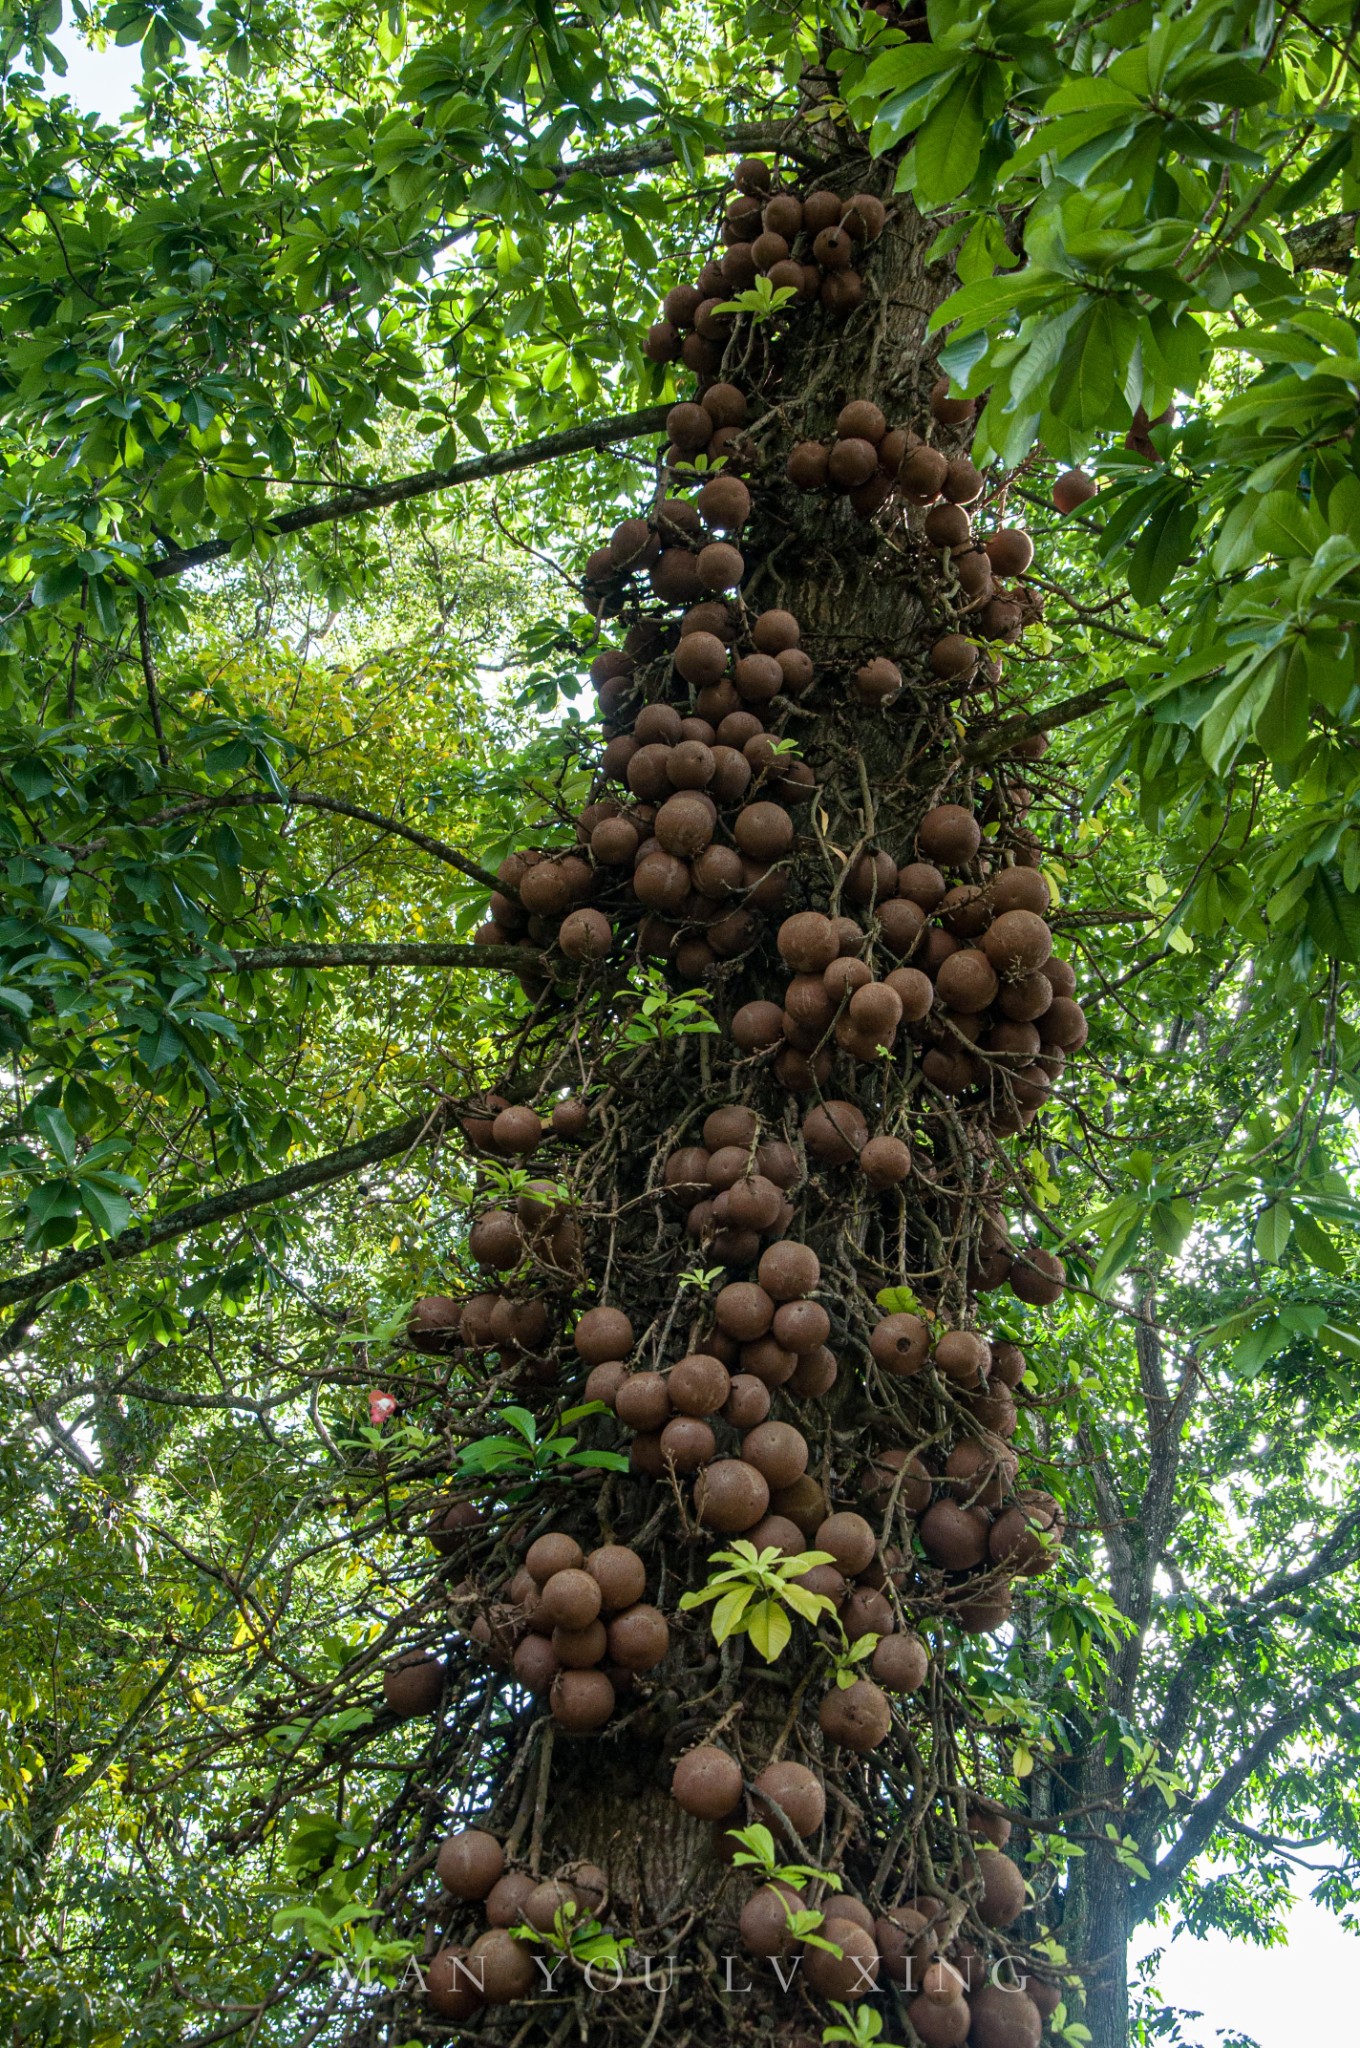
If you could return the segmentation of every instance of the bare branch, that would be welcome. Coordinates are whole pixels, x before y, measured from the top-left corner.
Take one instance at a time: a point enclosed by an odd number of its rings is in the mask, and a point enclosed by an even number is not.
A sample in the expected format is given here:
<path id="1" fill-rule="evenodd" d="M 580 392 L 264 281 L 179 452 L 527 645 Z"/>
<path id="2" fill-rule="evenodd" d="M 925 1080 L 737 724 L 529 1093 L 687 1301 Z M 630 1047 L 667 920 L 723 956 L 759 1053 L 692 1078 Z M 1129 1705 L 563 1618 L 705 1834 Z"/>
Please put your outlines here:
<path id="1" fill-rule="evenodd" d="M 307 944 L 239 949 L 232 954 L 233 965 L 223 965 L 219 971 L 248 973 L 272 970 L 317 970 L 337 968 L 407 966 L 432 969 L 460 968 L 517 973 L 543 970 L 544 956 L 534 948 L 434 942 L 382 943 Z"/>
<path id="2" fill-rule="evenodd" d="M 429 469 L 406 477 L 370 485 L 356 485 L 320 502 L 287 510 L 264 520 L 257 532 L 261 538 L 284 536 L 405 502 L 449 488 L 502 475 L 662 430 L 669 406 L 657 405 L 573 428 L 507 449 L 472 457 L 443 469 Z M 223 536 L 165 555 L 147 565 L 156 578 L 173 577 L 227 556 L 242 535 Z"/>
<path id="3" fill-rule="evenodd" d="M 401 1154 L 443 1131 L 447 1112 L 440 1107 L 352 1145 L 159 1216 L 90 1247 L 68 1253 L 0 1284 L 0 1307 L 36 1299 L 94 1271 L 140 1256 L 153 1248 L 283 1198 L 294 1198 L 353 1175 L 367 1166 Z"/>
<path id="4" fill-rule="evenodd" d="M 1298 270 L 1330 270 L 1344 273 L 1350 269 L 1356 257 L 1357 227 L 1360 223 L 1360 214 L 1350 211 L 1331 215 L 1291 230 L 1284 237 Z"/>
<path id="5" fill-rule="evenodd" d="M 1011 719 L 986 731 L 963 747 L 962 757 L 965 762 L 974 765 L 985 765 L 1025 740 L 1079 719 L 1106 703 L 1125 687 L 1124 678 L 1119 678 L 1062 700 L 1040 712 Z"/>

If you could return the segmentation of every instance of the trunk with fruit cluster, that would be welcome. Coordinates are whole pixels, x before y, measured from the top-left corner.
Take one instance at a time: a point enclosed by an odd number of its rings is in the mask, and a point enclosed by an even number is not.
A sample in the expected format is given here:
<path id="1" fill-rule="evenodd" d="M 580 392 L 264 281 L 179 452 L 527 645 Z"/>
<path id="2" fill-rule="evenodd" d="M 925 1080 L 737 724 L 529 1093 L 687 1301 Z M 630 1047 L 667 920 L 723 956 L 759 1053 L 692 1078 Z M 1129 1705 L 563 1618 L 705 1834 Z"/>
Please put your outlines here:
<path id="1" fill-rule="evenodd" d="M 1061 1265 L 1014 1234 L 1007 1141 L 1034 1117 L 1085 1030 L 1064 962 L 1050 958 L 1038 842 L 1022 820 L 1032 792 L 989 734 L 1027 708 L 1003 655 L 1036 608 L 1017 577 L 1029 551 L 965 459 L 972 410 L 936 387 L 927 321 L 953 282 L 909 202 L 842 204 L 864 186 L 862 158 L 774 217 L 791 252 L 751 240 L 764 167 L 742 167 L 722 271 L 672 298 L 649 346 L 700 371 L 696 399 L 676 408 L 655 496 L 592 561 L 587 588 L 618 651 L 595 662 L 608 748 L 575 846 L 507 862 L 484 941 L 539 946 L 531 1018 L 510 1032 L 495 1096 L 469 1105 L 464 1127 L 485 1161 L 484 1206 L 471 1235 L 483 1291 L 419 1305 L 414 1341 L 448 1360 L 448 1401 L 459 1428 L 488 1427 L 498 1393 L 535 1409 L 541 1438 L 575 1406 L 605 1404 L 564 1430 L 628 1471 L 556 1462 L 534 1481 L 461 1481 L 431 1527 L 446 1564 L 428 1592 L 425 1645 L 387 1683 L 399 1712 L 441 1705 L 424 1767 L 393 1812 L 405 1831 L 391 1911 L 423 1943 L 423 1989 L 408 1981 L 351 2038 L 375 2041 L 447 2033 L 484 2041 L 818 2041 L 844 2004 L 852 2030 L 944 2048 L 1034 2048 L 1062 1993 L 986 1775 L 1005 1776 L 960 1675 L 1052 1559 L 1061 1517 L 1026 1464 L 1024 1357 L 988 1312 L 997 1289 L 1038 1309 L 1061 1290 Z M 714 311 L 769 261 L 799 296 L 770 322 Z M 625 975 L 640 955 L 672 992 L 622 1044 Z M 729 1601 L 696 1603 L 742 1539 L 763 1559 L 728 1583 Z M 695 1032 L 681 996 L 699 986 L 719 1029 Z M 1043 741 L 1021 743 L 1031 783 Z"/>

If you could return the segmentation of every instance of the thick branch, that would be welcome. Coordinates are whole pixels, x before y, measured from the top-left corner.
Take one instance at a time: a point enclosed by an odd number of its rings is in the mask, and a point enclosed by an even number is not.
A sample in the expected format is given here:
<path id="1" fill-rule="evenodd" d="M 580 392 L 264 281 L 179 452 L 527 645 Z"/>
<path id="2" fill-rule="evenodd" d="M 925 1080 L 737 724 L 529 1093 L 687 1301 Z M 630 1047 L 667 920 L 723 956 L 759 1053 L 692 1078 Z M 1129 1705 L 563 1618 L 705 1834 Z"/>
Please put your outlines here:
<path id="1" fill-rule="evenodd" d="M 1284 236 L 1297 270 L 1319 269 L 1347 272 L 1356 258 L 1357 227 L 1360 222 L 1360 214 L 1353 211 L 1331 215 L 1291 230 Z"/>
<path id="2" fill-rule="evenodd" d="M 1165 1898 L 1194 1859 L 1206 1847 L 1237 1795 L 1266 1761 L 1305 1727 L 1324 1699 L 1341 1689 L 1349 1698 L 1360 1675 L 1360 1665 L 1335 1673 L 1300 1703 L 1271 1720 L 1239 1757 L 1223 1772 L 1212 1790 L 1196 1804 L 1169 1853 L 1155 1865 L 1149 1878 L 1133 1886 L 1132 1895 L 1135 1917 L 1146 1919 Z"/>
<path id="3" fill-rule="evenodd" d="M 401 966 L 436 969 L 456 967 L 505 972 L 543 971 L 543 955 L 533 948 L 452 943 L 379 943 L 307 944 L 240 949 L 233 952 L 234 967 L 223 965 L 221 972 Z"/>
<path id="4" fill-rule="evenodd" d="M 1081 718 L 1107 702 L 1126 686 L 1121 678 L 1064 699 L 1040 712 L 1015 718 L 985 732 L 963 748 L 963 760 L 970 765 L 984 765 L 996 759 L 1021 742 Z"/>
<path id="5" fill-rule="evenodd" d="M 822 159 L 818 153 L 792 138 L 803 125 L 796 120 L 783 119 L 735 124 L 719 132 L 702 145 L 706 154 L 732 155 L 760 150 L 774 151 L 799 161 L 815 164 Z M 621 176 L 648 169 L 661 167 L 679 160 L 679 152 L 673 143 L 660 137 L 613 151 L 606 151 L 560 166 L 555 178 L 558 186 L 564 185 L 575 175 Z"/>
<path id="6" fill-rule="evenodd" d="M 485 888 L 496 890 L 501 887 L 497 877 L 440 840 L 400 820 L 338 798 L 291 789 L 280 795 L 269 792 L 242 792 L 193 799 L 144 823 L 148 826 L 170 824 L 204 810 L 274 805 L 314 809 L 348 817 L 403 838 Z M 89 841 L 82 851 L 100 850 L 108 841 Z"/>
<path id="7" fill-rule="evenodd" d="M 150 1249 L 283 1198 L 292 1198 L 349 1177 L 365 1167 L 407 1151 L 442 1130 L 445 1113 L 437 1109 L 365 1140 L 261 1179 L 166 1213 L 100 1244 L 67 1253 L 45 1265 L 0 1283 L 0 1307 L 35 1299 L 103 1267 L 143 1255 Z"/>
<path id="8" fill-rule="evenodd" d="M 496 477 L 603 446 L 612 441 L 632 439 L 662 430 L 669 407 L 658 405 L 573 428 L 507 449 L 472 457 L 441 470 L 431 469 L 379 484 L 352 487 L 322 501 L 282 512 L 264 521 L 262 531 L 270 536 L 282 536 L 377 510 L 466 483 Z M 156 578 L 175 576 L 228 555 L 239 536 L 218 538 L 170 553 L 147 565 Z"/>

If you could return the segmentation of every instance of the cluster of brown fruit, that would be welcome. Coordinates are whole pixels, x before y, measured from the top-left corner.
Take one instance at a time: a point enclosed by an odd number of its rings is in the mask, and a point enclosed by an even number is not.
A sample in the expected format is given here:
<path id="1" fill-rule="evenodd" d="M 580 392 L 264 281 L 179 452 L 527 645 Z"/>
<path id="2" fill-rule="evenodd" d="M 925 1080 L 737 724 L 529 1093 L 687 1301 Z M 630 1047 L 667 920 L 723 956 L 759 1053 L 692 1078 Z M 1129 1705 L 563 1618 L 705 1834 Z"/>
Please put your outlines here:
<path id="1" fill-rule="evenodd" d="M 504 1849 L 495 1836 L 482 1829 L 465 1828 L 446 1838 L 439 1849 L 434 1870 L 444 1890 L 455 1902 L 483 1907 L 488 1928 L 468 1945 L 445 1941 L 424 1966 L 427 1997 L 437 2013 L 450 2020 L 468 2020 L 483 2006 L 505 2005 L 526 1998 L 542 1983 L 535 1969 L 533 1948 L 511 1931 L 527 1927 L 543 1935 L 601 1915 L 607 1899 L 607 1876 L 597 1865 L 581 1862 L 564 1866 L 547 1879 L 538 1879 L 526 1870 L 507 1867 Z"/>
<path id="2" fill-rule="evenodd" d="M 791 191 L 775 188 L 770 165 L 753 158 L 737 164 L 734 176 L 737 193 L 727 209 L 722 226 L 723 256 L 706 264 L 694 283 L 675 286 L 663 300 L 663 319 L 648 331 L 643 352 L 655 363 L 681 362 L 700 377 L 712 377 L 720 367 L 735 317 L 719 308 L 753 287 L 758 276 L 765 276 L 776 290 L 791 289 L 796 304 L 817 300 L 832 313 L 848 313 L 863 300 L 863 279 L 857 266 L 862 250 L 879 237 L 888 218 L 883 203 L 872 194 L 853 194 L 848 199 L 826 188 L 813 189 L 801 199 Z"/>
<path id="3" fill-rule="evenodd" d="M 467 1632 L 495 1664 L 508 1671 L 530 1692 L 547 1695 L 550 1712 L 560 1727 L 574 1733 L 594 1732 L 610 1719 L 620 1695 L 631 1691 L 637 1679 L 663 1662 L 670 1648 L 670 1628 L 662 1611 L 645 1601 L 646 1573 L 642 1557 L 626 1545 L 606 1544 L 587 1554 L 571 1535 L 554 1531 L 539 1536 L 529 1547 L 523 1563 L 497 1597 L 484 1602 L 477 1587 L 459 1588 L 457 1604 L 472 1596 L 480 1603 Z"/>

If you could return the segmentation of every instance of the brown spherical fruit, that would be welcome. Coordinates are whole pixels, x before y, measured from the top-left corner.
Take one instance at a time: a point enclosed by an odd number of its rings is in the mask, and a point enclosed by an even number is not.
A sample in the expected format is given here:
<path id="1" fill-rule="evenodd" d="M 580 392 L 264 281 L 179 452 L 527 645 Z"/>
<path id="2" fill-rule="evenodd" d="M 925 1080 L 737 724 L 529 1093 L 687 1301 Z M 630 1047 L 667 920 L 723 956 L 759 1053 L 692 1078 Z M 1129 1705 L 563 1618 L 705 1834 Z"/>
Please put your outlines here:
<path id="1" fill-rule="evenodd" d="M 839 941 L 831 919 L 816 911 L 804 911 L 787 918 L 780 926 L 776 939 L 778 951 L 787 964 L 796 974 L 822 973 L 838 955 Z"/>
<path id="2" fill-rule="evenodd" d="M 672 1412 L 666 1382 L 660 1374 L 655 1372 L 631 1373 L 620 1383 L 614 1405 L 618 1417 L 627 1427 L 641 1431 L 660 1430 L 670 1418 Z"/>
<path id="3" fill-rule="evenodd" d="M 875 442 L 860 438 L 838 440 L 831 448 L 828 458 L 828 481 L 834 489 L 848 491 L 866 483 L 876 475 L 878 466 L 877 451 Z"/>
<path id="4" fill-rule="evenodd" d="M 803 1121 L 803 1138 L 808 1151 L 823 1165 L 851 1164 L 860 1154 L 869 1137 L 867 1121 L 856 1104 L 841 1099 L 818 1104 Z"/>
<path id="5" fill-rule="evenodd" d="M 881 234 L 886 223 L 887 211 L 882 200 L 875 195 L 867 193 L 855 193 L 846 201 L 840 217 L 841 224 L 856 241 L 872 242 Z"/>
<path id="6" fill-rule="evenodd" d="M 790 851 L 794 840 L 794 826 L 787 812 L 774 803 L 761 801 L 747 805 L 737 814 L 733 827 L 733 835 L 740 850 L 752 858 L 761 861 L 776 861 Z"/>
<path id="7" fill-rule="evenodd" d="M 942 680 L 952 682 L 964 682 L 970 680 L 977 670 L 980 658 L 979 649 L 974 642 L 956 632 L 943 636 L 932 645 L 930 656 L 931 666 L 935 675 Z"/>
<path id="8" fill-rule="evenodd" d="M 950 396 L 950 378 L 942 375 L 933 385 L 929 397 L 930 408 L 935 419 L 946 425 L 962 425 L 971 421 L 976 413 L 975 400 Z"/>
<path id="9" fill-rule="evenodd" d="M 557 938 L 558 947 L 567 959 L 580 963 L 605 959 L 610 952 L 613 941 L 613 928 L 604 914 L 592 908 L 580 908 L 570 913 L 559 926 Z"/>
<path id="10" fill-rule="evenodd" d="M 761 1887 L 746 1900 L 739 1915 L 738 1928 L 743 1945 L 751 1954 L 765 1958 L 779 1957 L 790 1952 L 796 1943 L 790 1927 L 791 1915 L 806 1908 L 805 1896 L 783 1882 Z"/>
<path id="11" fill-rule="evenodd" d="M 602 1611 L 610 1615 L 641 1600 L 646 1584 L 645 1567 L 639 1554 L 625 1545 L 612 1544 L 599 1547 L 586 1558 L 584 1567 L 600 1588 Z"/>
<path id="12" fill-rule="evenodd" d="M 580 1567 L 573 1567 L 555 1572 L 542 1587 L 538 1610 L 556 1626 L 574 1630 L 583 1630 L 598 1617 L 602 1603 L 601 1589 L 593 1577 Z"/>
<path id="13" fill-rule="evenodd" d="M 670 1647 L 669 1625 L 663 1613 L 655 1606 L 639 1602 L 613 1617 L 607 1627 L 608 1654 L 612 1664 L 636 1675 L 653 1669 L 665 1659 Z"/>
<path id="14" fill-rule="evenodd" d="M 940 1001 L 951 1009 L 970 1016 L 985 1011 L 996 997 L 999 985 L 997 975 L 986 953 L 975 948 L 959 950 L 943 961 L 936 976 L 936 990 Z"/>
<path id="15" fill-rule="evenodd" d="M 1039 2007 L 1023 1990 L 988 1980 L 972 1990 L 969 2001 L 971 2019 L 969 2040 L 972 2048 L 1040 2048 L 1043 2020 Z"/>
<path id="16" fill-rule="evenodd" d="M 916 503 L 928 504 L 938 496 L 948 470 L 948 459 L 941 451 L 923 444 L 907 452 L 900 464 L 898 475 L 899 482 L 906 496 Z"/>
<path id="17" fill-rule="evenodd" d="M 887 1315 L 875 1327 L 870 1336 L 870 1350 L 875 1360 L 885 1372 L 897 1377 L 910 1377 L 922 1369 L 929 1354 L 930 1340 L 928 1327 L 919 1316 L 906 1312 Z"/>
<path id="18" fill-rule="evenodd" d="M 694 1502 L 696 1516 L 703 1526 L 722 1534 L 740 1534 L 754 1526 L 770 1508 L 770 1491 L 767 1481 L 754 1467 L 736 1458 L 714 1460 L 698 1474 L 695 1485 Z"/>
<path id="19" fill-rule="evenodd" d="M 604 1672 L 597 1670 L 563 1670 L 553 1680 L 550 1693 L 550 1710 L 555 1721 L 567 1731 L 581 1733 L 590 1732 L 604 1725 L 613 1711 L 616 1699 L 614 1687 Z"/>
<path id="20" fill-rule="evenodd" d="M 1000 1850 L 984 1849 L 979 1853 L 978 1862 L 983 1884 L 982 1895 L 975 1908 L 983 1924 L 993 1929 L 1011 1925 L 1024 1911 L 1027 1902 L 1025 1880 L 1015 1863 Z"/>
<path id="21" fill-rule="evenodd" d="M 899 696 L 903 686 L 903 678 L 900 668 L 885 657 L 875 657 L 856 671 L 854 682 L 855 694 L 861 703 L 874 707 L 882 707 L 892 703 Z"/>
<path id="22" fill-rule="evenodd" d="M 488 2005 L 508 2004 L 528 1997 L 537 1982 L 533 1953 L 527 1946 L 515 1940 L 508 1930 L 494 1929 L 476 1938 L 468 1954 L 468 1971 L 475 1981 L 480 1977 L 483 1998 Z M 602 1677 L 602 1674 L 568 1674 L 572 1676 Z"/>
<path id="23" fill-rule="evenodd" d="M 746 703 L 766 704 L 779 694 L 783 684 L 783 671 L 778 661 L 771 656 L 756 653 L 741 657 L 734 667 L 734 679 L 739 696 Z"/>
<path id="24" fill-rule="evenodd" d="M 806 491 L 818 490 L 827 487 L 830 450 L 821 442 L 807 441 L 793 445 L 786 462 L 786 475 L 796 488 Z"/>
<path id="25" fill-rule="evenodd" d="M 944 804 L 933 808 L 922 818 L 917 835 L 919 848 L 933 861 L 943 866 L 958 867 L 975 858 L 981 844 L 981 827 L 972 812 L 960 805 Z"/>
<path id="26" fill-rule="evenodd" d="M 819 1707 L 819 1725 L 830 1742 L 862 1754 L 867 1753 L 881 1744 L 890 1732 L 892 1724 L 891 1708 L 886 1694 L 871 1680 L 859 1678 L 847 1688 L 835 1688 L 824 1696 Z"/>
<path id="27" fill-rule="evenodd" d="M 504 1851 L 494 1836 L 481 1829 L 464 1829 L 445 1839 L 439 1850 L 435 1867 L 437 1879 L 452 1896 L 465 1901 L 479 1901 L 485 1899 L 504 1873 Z"/>
<path id="28" fill-rule="evenodd" d="M 758 1283 L 774 1303 L 794 1301 L 813 1294 L 820 1281 L 820 1262 L 811 1248 L 785 1238 L 769 1246 L 761 1256 L 757 1270 Z"/>
<path id="29" fill-rule="evenodd" d="M 908 2019 L 925 2048 L 963 2048 L 968 2038 L 971 2017 L 969 2004 L 964 1997 L 956 1997 L 946 2004 L 935 2003 L 919 1993 L 907 2007 Z"/>
<path id="30" fill-rule="evenodd" d="M 525 1556 L 525 1567 L 534 1585 L 540 1588 L 559 1572 L 580 1569 L 584 1562 L 583 1551 L 575 1539 L 562 1532 L 550 1532 L 534 1540 Z"/>
<path id="31" fill-rule="evenodd" d="M 527 1155 L 536 1149 L 542 1137 L 542 1125 L 537 1113 L 528 1106 L 511 1106 L 500 1111 L 491 1122 L 491 1144 L 498 1152 L 514 1155 Z"/>
<path id="32" fill-rule="evenodd" d="M 723 1419 L 738 1430 L 749 1430 L 763 1422 L 768 1415 L 771 1403 L 770 1388 L 756 1375 L 744 1371 L 732 1375 L 730 1392 L 722 1411 Z"/>
<path id="33" fill-rule="evenodd" d="M 998 974 L 1008 980 L 1017 981 L 1037 972 L 1048 959 L 1052 948 L 1052 932 L 1045 919 L 1028 909 L 1003 910 L 994 920 L 982 939 L 982 947 Z"/>
<path id="34" fill-rule="evenodd" d="M 806 1471 L 809 1454 L 807 1441 L 800 1432 L 787 1423 L 766 1420 L 747 1433 L 741 1443 L 741 1458 L 758 1471 L 773 1490 L 794 1484 Z"/>
<path id="35" fill-rule="evenodd" d="M 769 1049 L 783 1041 L 782 1012 L 776 1003 L 758 1000 L 744 1005 L 733 1016 L 731 1029 L 734 1041 L 741 1050 L 749 1052 Z"/>
<path id="36" fill-rule="evenodd" d="M 836 421 L 836 433 L 840 440 L 862 439 L 877 447 L 887 433 L 887 421 L 879 407 L 870 400 L 852 400 L 841 409 Z"/>
<path id="37" fill-rule="evenodd" d="M 984 541 L 984 548 L 993 569 L 999 575 L 1008 577 L 1021 576 L 1033 561 L 1034 551 L 1033 541 L 1025 530 L 1018 528 L 1001 528 Z"/>
<path id="38" fill-rule="evenodd" d="M 727 542 L 711 542 L 700 550 L 697 559 L 697 570 L 700 587 L 712 591 L 723 591 L 736 588 L 740 583 L 745 572 L 745 561 L 739 550 Z"/>
<path id="39" fill-rule="evenodd" d="M 822 1782 L 811 1770 L 793 1761 L 780 1761 L 768 1765 L 754 1781 L 754 1792 L 756 1807 L 778 1835 L 785 1832 L 785 1823 L 799 1839 L 807 1839 L 816 1833 L 825 1818 L 826 1798 Z"/>
<path id="40" fill-rule="evenodd" d="M 696 502 L 705 522 L 721 531 L 736 531 L 750 515 L 751 499 L 749 489 L 739 478 L 725 473 L 715 477 L 701 489 Z"/>
<path id="41" fill-rule="evenodd" d="M 530 1894 L 537 1888 L 534 1878 L 526 1872 L 511 1871 L 505 1874 L 495 1885 L 485 1901 L 485 1911 L 489 1925 L 494 1928 L 509 1928 L 521 1923 L 524 1917 L 524 1906 Z"/>
<path id="42" fill-rule="evenodd" d="M 443 1663 L 435 1657 L 416 1654 L 402 1659 L 383 1675 L 383 1691 L 386 1707 L 401 1719 L 417 1718 L 435 1712 L 441 1703 L 445 1675 Z"/>
<path id="43" fill-rule="evenodd" d="M 928 1015 L 934 1001 L 934 989 L 928 975 L 916 968 L 894 969 L 886 978 L 887 985 L 893 988 L 902 1004 L 903 1021 L 908 1024 L 920 1022 Z"/>
<path id="44" fill-rule="evenodd" d="M 1018 1253 L 1009 1275 L 1009 1285 L 1019 1300 L 1033 1306 L 1048 1306 L 1060 1298 L 1066 1287 L 1066 1271 L 1061 1259 L 1040 1247 L 1028 1246 Z"/>
<path id="45" fill-rule="evenodd" d="M 951 1330 L 942 1334 L 936 1342 L 935 1359 L 936 1366 L 946 1377 L 963 1386 L 976 1386 L 990 1363 L 990 1348 L 986 1340 L 976 1332 L 968 1330 Z"/>
<path id="46" fill-rule="evenodd" d="M 702 1354 L 692 1354 L 683 1358 L 672 1368 L 667 1381 L 668 1394 L 673 1407 L 678 1413 L 694 1417 L 704 1417 L 719 1412 L 730 1393 L 730 1376 L 725 1366 L 716 1358 Z"/>
<path id="47" fill-rule="evenodd" d="M 907 1693 L 919 1690 L 928 1676 L 928 1656 L 924 1645 L 916 1635 L 904 1632 L 884 1635 L 876 1647 L 869 1668 L 871 1677 L 888 1692 Z"/>
<path id="48" fill-rule="evenodd" d="M 1074 512 L 1097 495 L 1098 486 L 1091 477 L 1079 469 L 1071 469 L 1059 475 L 1053 486 L 1052 497 L 1055 508 L 1065 516 Z"/>
<path id="49" fill-rule="evenodd" d="M 464 2021 L 472 2017 L 486 2002 L 481 1988 L 482 1970 L 480 1965 L 472 1962 L 469 1951 L 458 1945 L 449 1944 L 440 1948 L 424 1966 L 425 1995 L 436 2013 L 449 2020 Z"/>
<path id="50" fill-rule="evenodd" d="M 550 1641 L 550 1647 L 559 1667 L 573 1669 L 589 1668 L 598 1664 L 605 1654 L 607 1643 L 605 1625 L 597 1618 L 582 1629 L 569 1629 L 559 1626 L 554 1627 Z"/>
<path id="51" fill-rule="evenodd" d="M 829 1552 L 836 1566 L 848 1576 L 854 1576 L 866 1569 L 876 1555 L 877 1543 L 872 1526 L 858 1514 L 842 1511 L 825 1518 L 816 1530 L 812 1548 Z"/>
<path id="52" fill-rule="evenodd" d="M 922 1516 L 919 1525 L 920 1539 L 928 1557 L 944 1570 L 952 1572 L 969 1570 L 982 1563 L 986 1556 L 989 1526 L 987 1515 L 981 1509 L 964 1507 L 951 1500 L 942 1500 L 934 1503 Z"/>
<path id="53" fill-rule="evenodd" d="M 724 1820 L 737 1806 L 742 1796 L 743 1782 L 741 1768 L 736 1759 L 714 1745 L 700 1745 L 681 1756 L 674 1767 L 670 1793 L 682 1810 L 697 1818 L 713 1821 Z"/>
<path id="54" fill-rule="evenodd" d="M 829 1948 L 808 1947 L 804 1952 L 804 1974 L 810 1988 L 825 1999 L 840 2000 L 853 1998 L 877 1982 L 880 1969 L 880 1959 L 874 1935 L 845 1917 L 830 1918 L 838 1901 L 833 1896 L 824 1909 L 827 1916 L 825 1938 L 841 1950 L 838 1956 Z"/>
<path id="55" fill-rule="evenodd" d="M 631 1319 L 621 1309 L 600 1306 L 586 1310 L 577 1323 L 573 1336 L 573 1344 L 578 1356 L 589 1366 L 626 1358 L 636 1339 Z"/>

